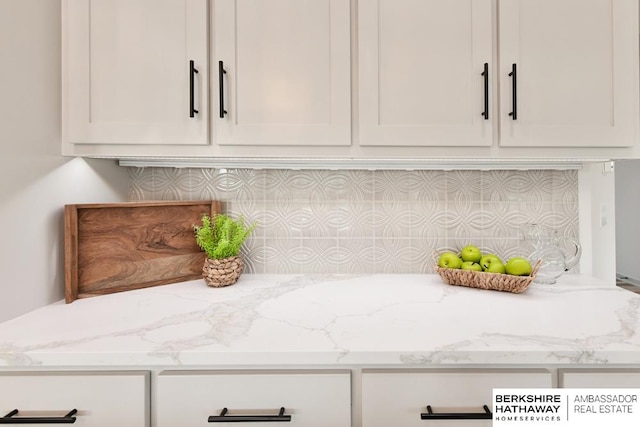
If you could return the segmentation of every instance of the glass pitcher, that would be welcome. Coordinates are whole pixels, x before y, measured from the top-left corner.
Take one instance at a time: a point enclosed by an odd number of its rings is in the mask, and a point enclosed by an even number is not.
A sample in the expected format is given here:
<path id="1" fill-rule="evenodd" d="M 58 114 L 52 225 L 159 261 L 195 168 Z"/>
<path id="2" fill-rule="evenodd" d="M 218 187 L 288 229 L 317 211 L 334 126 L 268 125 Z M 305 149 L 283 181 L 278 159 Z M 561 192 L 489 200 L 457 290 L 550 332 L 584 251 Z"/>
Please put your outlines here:
<path id="1" fill-rule="evenodd" d="M 581 254 L 581 246 L 576 239 L 568 236 L 558 236 L 557 230 L 535 223 L 529 223 L 522 226 L 521 230 L 522 238 L 520 246 L 524 256 L 528 258 L 532 265 L 539 259 L 541 263 L 534 282 L 549 284 L 555 283 L 557 278 L 573 267 L 579 262 Z"/>

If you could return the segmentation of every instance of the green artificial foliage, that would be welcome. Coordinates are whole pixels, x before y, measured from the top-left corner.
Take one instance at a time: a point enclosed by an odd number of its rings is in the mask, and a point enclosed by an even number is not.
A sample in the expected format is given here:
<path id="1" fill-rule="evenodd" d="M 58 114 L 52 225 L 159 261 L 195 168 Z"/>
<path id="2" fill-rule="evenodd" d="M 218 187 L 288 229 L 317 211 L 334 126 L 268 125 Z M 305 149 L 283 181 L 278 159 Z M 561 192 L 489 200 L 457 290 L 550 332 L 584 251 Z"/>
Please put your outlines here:
<path id="1" fill-rule="evenodd" d="M 208 258 L 213 259 L 221 259 L 238 255 L 242 244 L 255 227 L 255 223 L 248 226 L 245 225 L 242 216 L 237 221 L 227 215 L 221 214 L 214 215 L 213 218 L 205 214 L 201 218 L 202 226 L 194 225 L 193 227 L 198 246 L 206 253 Z"/>

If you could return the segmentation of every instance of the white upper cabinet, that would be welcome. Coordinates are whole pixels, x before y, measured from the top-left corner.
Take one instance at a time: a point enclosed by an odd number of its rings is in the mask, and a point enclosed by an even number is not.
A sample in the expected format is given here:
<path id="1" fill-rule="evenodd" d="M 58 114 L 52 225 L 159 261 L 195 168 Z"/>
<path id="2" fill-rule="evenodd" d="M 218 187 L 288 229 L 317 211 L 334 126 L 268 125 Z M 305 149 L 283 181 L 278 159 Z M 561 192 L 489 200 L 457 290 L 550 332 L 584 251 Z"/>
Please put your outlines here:
<path id="1" fill-rule="evenodd" d="M 63 0 L 63 129 L 65 141 L 76 144 L 208 144 L 208 49 L 208 0 Z"/>
<path id="2" fill-rule="evenodd" d="M 501 0 L 499 4 L 500 110 L 500 145 L 518 147 L 624 147 L 636 144 L 638 120 L 638 0 Z"/>
<path id="3" fill-rule="evenodd" d="M 380 0 L 359 2 L 358 34 L 359 48 L 359 117 L 360 145 L 413 146 L 484 146 L 493 144 L 492 124 L 494 120 L 490 92 L 493 59 L 492 28 L 492 0 Z"/>
<path id="4" fill-rule="evenodd" d="M 212 39 L 216 58 L 211 65 L 215 76 L 212 91 L 214 98 L 211 120 L 216 131 L 215 142 L 221 145 L 347 145 L 351 144 L 350 0 L 273 0 L 267 1 L 241 0 L 214 0 Z"/>
<path id="5" fill-rule="evenodd" d="M 277 157 L 324 168 L 332 158 L 346 164 L 372 161 L 379 164 L 456 158 L 469 162 L 484 161 L 640 158 L 639 0 L 97 0 L 62 0 L 63 155 L 189 159 L 257 160 L 259 166 L 277 164 Z"/>

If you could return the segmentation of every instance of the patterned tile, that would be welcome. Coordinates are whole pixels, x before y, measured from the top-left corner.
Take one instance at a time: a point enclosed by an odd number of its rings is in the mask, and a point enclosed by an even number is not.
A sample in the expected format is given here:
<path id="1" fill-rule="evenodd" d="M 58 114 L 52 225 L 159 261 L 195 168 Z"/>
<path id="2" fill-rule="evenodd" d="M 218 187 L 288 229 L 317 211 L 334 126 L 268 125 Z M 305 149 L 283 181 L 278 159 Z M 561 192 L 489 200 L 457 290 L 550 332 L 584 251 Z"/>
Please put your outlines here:
<path id="1" fill-rule="evenodd" d="M 253 236 L 246 240 L 241 249 L 240 254 L 242 257 L 245 264 L 245 271 L 256 273 L 266 273 L 269 271 L 265 265 L 268 259 L 270 258 L 269 249 L 264 243 L 264 239 L 257 238 Z"/>
<path id="2" fill-rule="evenodd" d="M 438 213 L 446 210 L 446 202 L 442 201 L 420 201 L 412 201 L 411 208 L 414 213 L 413 220 L 414 231 L 412 237 L 415 239 L 429 240 L 438 237 L 444 237 L 445 235 L 444 231 L 440 224 L 434 222 L 434 219 Z"/>
<path id="3" fill-rule="evenodd" d="M 374 179 L 371 171 L 355 170 L 349 170 L 347 171 L 324 171 L 333 179 L 330 183 L 334 189 L 336 200 L 341 201 L 356 201 L 360 202 L 371 201 L 375 199 L 374 184 Z"/>
<path id="4" fill-rule="evenodd" d="M 337 242 L 337 238 L 302 238 L 300 244 L 300 246 L 296 252 L 292 262 L 297 263 L 299 267 L 300 272 L 305 273 L 338 273 L 338 269 L 342 259 L 336 252 Z"/>
<path id="5" fill-rule="evenodd" d="M 211 199 L 218 200 L 229 200 L 226 191 L 226 175 L 224 170 L 204 169 L 193 169 L 191 181 L 193 188 L 191 189 L 194 199 L 201 200 Z"/>
<path id="6" fill-rule="evenodd" d="M 169 200 L 192 199 L 192 193 L 189 176 L 189 172 L 187 169 L 179 168 L 158 168 L 153 171 L 153 183 L 154 187 L 153 191 L 155 199 L 164 200 Z"/>
<path id="7" fill-rule="evenodd" d="M 465 202 L 478 201 L 482 192 L 482 172 L 480 171 L 459 170 L 459 171 L 444 172 L 448 175 L 447 188 L 447 199 L 451 201 L 461 201 Z"/>
<path id="8" fill-rule="evenodd" d="M 235 217 L 241 216 L 248 222 L 258 222 L 258 227 L 242 249 L 247 272 L 270 273 L 391 273 L 433 273 L 433 251 L 456 250 L 469 243 L 477 244 L 485 251 L 497 253 L 505 258 L 520 254 L 520 227 L 527 222 L 540 223 L 557 229 L 559 234 L 578 237 L 578 176 L 576 171 L 501 171 L 428 171 L 302 170 L 130 168 L 129 200 L 217 199 L 223 201 L 224 211 Z"/>
<path id="9" fill-rule="evenodd" d="M 264 170 L 240 169 L 225 169 L 224 178 L 220 183 L 220 187 L 224 188 L 225 194 L 225 198 L 232 200 L 263 200 L 265 188 L 265 176 L 266 174 Z"/>
<path id="10" fill-rule="evenodd" d="M 336 206 L 334 214 L 328 221 L 335 221 L 335 226 L 337 230 L 337 236 L 340 240 L 363 238 L 373 238 L 373 233 L 376 217 L 373 207 L 373 202 L 365 201 L 339 201 Z"/>
<path id="11" fill-rule="evenodd" d="M 445 201 L 447 198 L 447 174 L 440 171 L 414 171 L 413 174 L 419 181 L 415 200 L 420 201 Z"/>
<path id="12" fill-rule="evenodd" d="M 411 202 L 394 200 L 392 201 L 385 201 L 375 202 L 373 206 L 374 222 L 373 230 L 374 236 L 378 239 L 410 238 L 414 232 L 414 223 L 418 222 L 416 214 L 411 208 Z"/>
<path id="13" fill-rule="evenodd" d="M 368 238 L 337 239 L 337 246 L 335 250 L 337 273 L 346 274 L 354 274 L 374 271 L 375 265 L 375 250 L 373 237 Z"/>
<path id="14" fill-rule="evenodd" d="M 374 273 L 393 273 L 397 274 L 408 273 L 412 273 L 414 270 L 413 262 L 418 258 L 416 249 L 411 247 L 409 239 L 404 239 L 387 238 L 383 239 L 376 239 L 375 244 L 375 250 L 376 262 Z"/>
<path id="15" fill-rule="evenodd" d="M 151 173 L 147 173 L 148 170 L 143 168 L 130 168 L 128 173 L 129 177 L 128 200 L 153 200 L 153 191 L 154 187 L 153 182 L 153 177 Z"/>
<path id="16" fill-rule="evenodd" d="M 386 171 L 375 171 L 371 173 L 373 181 L 374 200 L 381 201 L 411 200 L 416 198 L 417 194 L 422 187 L 423 183 L 419 176 L 410 171 L 405 171 L 390 170 Z"/>

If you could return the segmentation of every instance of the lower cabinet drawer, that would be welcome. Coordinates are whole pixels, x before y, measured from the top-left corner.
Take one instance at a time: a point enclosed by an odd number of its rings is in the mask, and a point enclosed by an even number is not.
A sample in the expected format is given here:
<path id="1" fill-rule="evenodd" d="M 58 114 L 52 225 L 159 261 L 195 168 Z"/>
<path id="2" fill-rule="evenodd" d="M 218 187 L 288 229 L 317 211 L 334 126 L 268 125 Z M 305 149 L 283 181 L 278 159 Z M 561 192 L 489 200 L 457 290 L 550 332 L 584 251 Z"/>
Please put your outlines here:
<path id="1" fill-rule="evenodd" d="M 30 425 L 60 423 L 73 423 L 78 426 L 99 427 L 125 426 L 130 427 L 149 427 L 150 423 L 149 372 L 12 372 L 0 373 L 0 417 L 4 417 L 2 424 L 13 424 Z"/>
<path id="2" fill-rule="evenodd" d="M 493 423 L 484 406 L 492 412 L 493 388 L 547 388 L 553 386 L 552 374 L 545 370 L 397 370 L 372 370 L 363 370 L 362 379 L 362 427 L 412 426 L 449 427 L 463 426 L 490 427 Z M 427 406 L 431 408 L 432 413 L 439 417 L 444 413 L 454 415 L 453 419 L 441 420 L 430 415 Z M 479 414 L 490 419 L 455 419 L 455 417 L 465 418 L 468 414 Z"/>
<path id="3" fill-rule="evenodd" d="M 640 388 L 640 369 L 618 369 L 611 368 L 607 369 L 563 369 L 559 370 L 559 386 L 566 388 Z"/>
<path id="4" fill-rule="evenodd" d="M 349 371 L 164 371 L 157 376 L 156 417 L 157 427 L 166 427 L 208 425 L 230 426 L 242 421 L 250 424 L 267 420 L 271 426 L 330 427 L 347 427 L 351 425 L 351 384 Z"/>

